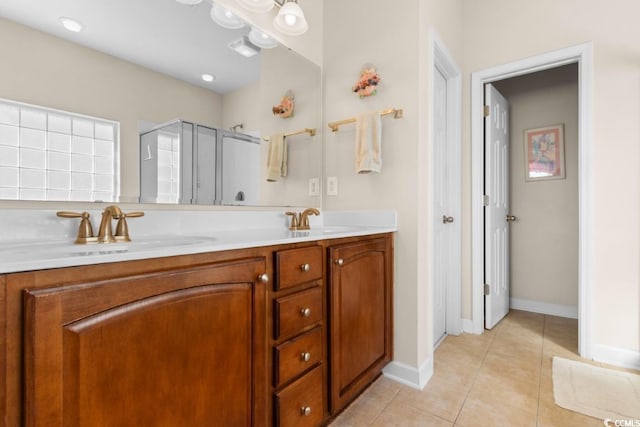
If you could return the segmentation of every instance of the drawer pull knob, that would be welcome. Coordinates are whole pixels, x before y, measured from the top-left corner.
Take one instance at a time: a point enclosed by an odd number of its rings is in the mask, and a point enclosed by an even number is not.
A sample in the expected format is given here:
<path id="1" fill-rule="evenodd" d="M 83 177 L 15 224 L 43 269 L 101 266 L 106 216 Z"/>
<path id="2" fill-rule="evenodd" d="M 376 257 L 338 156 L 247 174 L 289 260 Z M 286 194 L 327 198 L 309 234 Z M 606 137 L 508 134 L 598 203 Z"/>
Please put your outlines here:
<path id="1" fill-rule="evenodd" d="M 303 406 L 305 407 L 301 407 L 300 411 L 303 416 L 307 416 L 310 415 L 311 411 L 311 407 L 307 406 Z"/>
<path id="2" fill-rule="evenodd" d="M 344 261 L 341 257 L 334 262 L 339 266 L 343 266 L 344 265 Z"/>
<path id="3" fill-rule="evenodd" d="M 265 283 L 265 284 L 269 282 L 269 278 L 268 274 L 264 273 L 259 275 L 258 276 L 258 280 L 263 283 Z"/>
<path id="4" fill-rule="evenodd" d="M 311 309 L 309 308 L 304 308 L 300 310 L 301 315 L 306 318 L 310 316 L 311 314 Z"/>
<path id="5" fill-rule="evenodd" d="M 305 352 L 301 353 L 300 357 L 302 361 L 307 362 L 311 359 L 311 355 L 310 352 Z"/>
<path id="6" fill-rule="evenodd" d="M 303 272 L 308 272 L 310 269 L 310 264 L 306 263 L 300 266 L 300 270 Z"/>

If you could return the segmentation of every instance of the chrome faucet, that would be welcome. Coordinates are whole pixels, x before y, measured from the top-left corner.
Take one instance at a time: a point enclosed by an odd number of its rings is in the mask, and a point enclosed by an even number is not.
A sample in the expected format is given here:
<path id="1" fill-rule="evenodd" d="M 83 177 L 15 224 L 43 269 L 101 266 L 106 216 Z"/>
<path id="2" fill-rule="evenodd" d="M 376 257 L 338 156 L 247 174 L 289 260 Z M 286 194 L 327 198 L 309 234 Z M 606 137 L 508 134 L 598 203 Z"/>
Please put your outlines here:
<path id="1" fill-rule="evenodd" d="M 289 211 L 284 213 L 288 216 L 291 216 L 291 221 L 290 225 L 289 230 L 293 231 L 310 230 L 309 219 L 309 215 L 319 215 L 320 213 L 318 209 L 314 208 L 306 208 L 303 212 L 299 213 Z"/>

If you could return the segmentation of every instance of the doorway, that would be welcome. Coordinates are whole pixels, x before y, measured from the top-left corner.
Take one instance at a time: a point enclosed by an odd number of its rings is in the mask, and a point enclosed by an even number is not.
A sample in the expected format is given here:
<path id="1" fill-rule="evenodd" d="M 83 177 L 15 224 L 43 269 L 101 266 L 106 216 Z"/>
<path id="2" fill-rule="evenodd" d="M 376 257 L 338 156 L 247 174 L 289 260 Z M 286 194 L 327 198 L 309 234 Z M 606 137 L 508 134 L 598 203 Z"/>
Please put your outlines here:
<path id="1" fill-rule="evenodd" d="M 577 319 L 578 295 L 578 175 L 578 65 L 571 64 L 501 80 L 485 85 L 485 104 L 491 107 L 485 113 L 485 204 L 485 283 L 489 285 L 490 294 L 485 296 L 485 328 L 492 329 L 511 308 L 549 315 Z"/>
<path id="2" fill-rule="evenodd" d="M 592 49 L 591 44 L 587 43 L 473 73 L 471 79 L 471 111 L 476 112 L 471 119 L 472 181 L 472 317 L 471 332 L 479 334 L 484 330 L 484 204 L 484 137 L 483 114 L 484 96 L 483 91 L 486 84 L 512 77 L 519 76 L 568 64 L 576 63 L 578 67 L 578 87 L 579 95 L 578 118 L 578 145 L 579 149 L 578 170 L 579 189 L 578 224 L 579 243 L 578 248 L 578 308 L 579 350 L 580 356 L 591 358 L 591 312 L 590 267 L 592 232 L 589 226 L 591 199 L 591 186 L 587 172 L 590 168 L 591 156 L 591 133 L 590 126 Z"/>

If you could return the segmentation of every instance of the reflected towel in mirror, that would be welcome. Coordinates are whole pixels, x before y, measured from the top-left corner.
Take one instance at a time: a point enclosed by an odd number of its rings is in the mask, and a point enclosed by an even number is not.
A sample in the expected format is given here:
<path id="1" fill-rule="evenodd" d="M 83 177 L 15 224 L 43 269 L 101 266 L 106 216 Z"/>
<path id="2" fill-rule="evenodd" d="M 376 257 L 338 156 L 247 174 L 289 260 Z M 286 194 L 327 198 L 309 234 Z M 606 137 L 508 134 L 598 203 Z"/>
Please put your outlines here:
<path id="1" fill-rule="evenodd" d="M 272 135 L 269 139 L 270 143 L 267 159 L 267 181 L 272 182 L 276 181 L 281 177 L 287 177 L 287 143 L 283 132 Z"/>
<path id="2" fill-rule="evenodd" d="M 382 164 L 381 153 L 381 119 L 378 111 L 359 114 L 356 118 L 356 149 L 355 164 L 356 172 L 361 173 L 380 172 Z"/>

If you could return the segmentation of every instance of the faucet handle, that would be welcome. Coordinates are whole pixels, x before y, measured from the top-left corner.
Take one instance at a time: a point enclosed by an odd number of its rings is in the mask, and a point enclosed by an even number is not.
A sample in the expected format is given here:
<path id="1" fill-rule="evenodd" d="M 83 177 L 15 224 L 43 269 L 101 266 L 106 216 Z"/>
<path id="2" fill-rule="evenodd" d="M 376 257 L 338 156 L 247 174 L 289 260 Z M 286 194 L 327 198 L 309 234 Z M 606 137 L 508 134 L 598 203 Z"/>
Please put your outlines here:
<path id="1" fill-rule="evenodd" d="M 75 242 L 74 243 L 80 244 L 92 242 L 96 242 L 96 237 L 94 237 L 92 226 L 90 219 L 90 215 L 87 211 L 80 213 L 76 212 L 64 211 L 59 211 L 55 214 L 59 217 L 68 218 L 82 218 L 78 231 Z"/>
<path id="2" fill-rule="evenodd" d="M 132 240 L 129 235 L 128 226 L 127 221 L 126 223 L 126 218 L 140 217 L 144 216 L 144 212 L 132 212 L 126 213 L 122 212 L 122 214 L 118 216 L 118 220 L 114 237 L 115 237 L 117 241 L 124 241 L 128 242 Z"/>
<path id="3" fill-rule="evenodd" d="M 284 215 L 291 216 L 291 221 L 290 225 L 289 230 L 295 231 L 298 229 L 299 223 L 298 218 L 298 214 L 295 212 L 288 211 L 284 213 L 286 214 Z"/>

